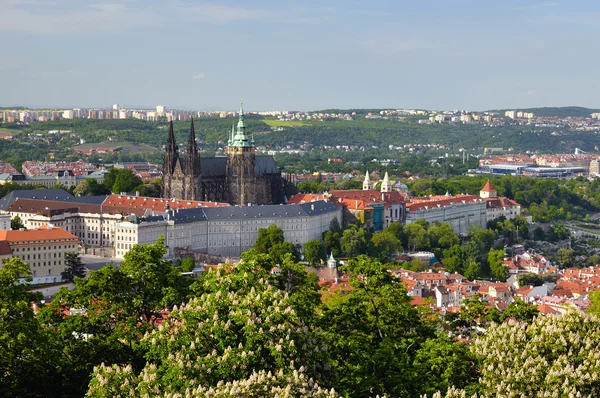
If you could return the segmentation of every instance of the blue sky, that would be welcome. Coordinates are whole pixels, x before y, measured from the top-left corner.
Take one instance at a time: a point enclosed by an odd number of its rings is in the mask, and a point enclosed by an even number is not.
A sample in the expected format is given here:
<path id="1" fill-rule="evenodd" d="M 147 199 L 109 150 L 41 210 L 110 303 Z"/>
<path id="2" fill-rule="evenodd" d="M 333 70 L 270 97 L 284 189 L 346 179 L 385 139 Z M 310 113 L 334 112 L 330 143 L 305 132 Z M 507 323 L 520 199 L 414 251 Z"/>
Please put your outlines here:
<path id="1" fill-rule="evenodd" d="M 26 105 L 36 107 L 100 107 L 117 103 L 129 106 L 151 106 L 184 107 L 198 109 L 235 109 L 241 98 L 249 110 L 349 108 L 373 107 L 482 110 L 500 108 L 577 105 L 600 108 L 600 23 L 600 3 L 596 1 L 563 1 L 419 0 L 371 1 L 335 0 L 276 1 L 112 0 L 0 0 L 0 105 Z"/>

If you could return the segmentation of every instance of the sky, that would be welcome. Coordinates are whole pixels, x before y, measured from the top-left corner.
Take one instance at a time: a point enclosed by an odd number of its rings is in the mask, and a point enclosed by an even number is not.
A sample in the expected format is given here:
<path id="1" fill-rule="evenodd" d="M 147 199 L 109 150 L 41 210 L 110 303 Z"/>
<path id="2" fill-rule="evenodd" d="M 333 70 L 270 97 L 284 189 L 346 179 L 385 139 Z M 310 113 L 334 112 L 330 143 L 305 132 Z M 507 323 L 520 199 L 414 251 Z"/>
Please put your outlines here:
<path id="1" fill-rule="evenodd" d="M 138 0 L 0 0 L 0 106 L 61 107 L 109 107 L 116 103 L 129 107 L 153 107 L 161 103 L 168 108 L 235 110 L 242 99 L 247 110 L 303 110 L 365 108 L 404 108 L 484 110 L 491 109 L 578 105 L 600 109 L 600 2 L 594 0 L 532 1 L 500 0 L 392 0 L 388 1 L 322 0 L 318 1 L 254 0 L 250 1 Z"/>

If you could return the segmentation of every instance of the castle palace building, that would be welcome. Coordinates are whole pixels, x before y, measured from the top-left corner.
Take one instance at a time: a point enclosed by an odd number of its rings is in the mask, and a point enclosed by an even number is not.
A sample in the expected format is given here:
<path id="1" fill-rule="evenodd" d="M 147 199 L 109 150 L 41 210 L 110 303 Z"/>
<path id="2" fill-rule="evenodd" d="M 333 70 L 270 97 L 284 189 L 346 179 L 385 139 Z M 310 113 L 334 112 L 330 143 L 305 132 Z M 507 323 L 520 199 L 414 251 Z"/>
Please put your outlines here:
<path id="1" fill-rule="evenodd" d="M 227 202 L 234 205 L 284 204 L 287 181 L 283 179 L 273 157 L 256 155 L 253 138 L 249 139 L 245 130 L 243 109 L 240 105 L 239 119 L 236 129 L 232 126 L 225 157 L 200 158 L 196 140 L 193 119 L 185 152 L 179 155 L 175 140 L 172 121 L 170 123 L 163 166 L 162 188 L 163 198 L 202 201 Z"/>

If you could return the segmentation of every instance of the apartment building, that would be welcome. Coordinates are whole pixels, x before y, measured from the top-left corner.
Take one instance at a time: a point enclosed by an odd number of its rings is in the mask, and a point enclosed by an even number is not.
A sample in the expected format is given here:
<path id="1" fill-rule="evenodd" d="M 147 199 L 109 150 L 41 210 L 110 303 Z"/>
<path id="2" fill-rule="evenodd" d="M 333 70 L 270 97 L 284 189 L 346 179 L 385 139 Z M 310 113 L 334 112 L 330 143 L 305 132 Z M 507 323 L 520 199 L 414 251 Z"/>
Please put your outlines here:
<path id="1" fill-rule="evenodd" d="M 74 235 L 61 228 L 58 228 L 51 225 L 45 225 L 38 228 L 27 230 L 0 230 L 0 246 L 8 244 L 12 257 L 17 257 L 29 264 L 34 279 L 32 283 L 50 283 L 62 281 L 61 273 L 65 270 L 65 253 L 70 252 L 78 252 L 79 239 Z"/>

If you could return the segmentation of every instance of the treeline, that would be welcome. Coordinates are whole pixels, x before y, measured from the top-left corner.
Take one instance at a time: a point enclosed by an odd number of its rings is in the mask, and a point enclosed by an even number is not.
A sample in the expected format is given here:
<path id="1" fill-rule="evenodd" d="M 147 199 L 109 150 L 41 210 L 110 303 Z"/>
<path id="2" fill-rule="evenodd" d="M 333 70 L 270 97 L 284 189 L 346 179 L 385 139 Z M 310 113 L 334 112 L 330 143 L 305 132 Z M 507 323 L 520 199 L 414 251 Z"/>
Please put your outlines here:
<path id="1" fill-rule="evenodd" d="M 562 395 L 597 396 L 600 388 L 593 374 L 600 374 L 600 363 L 594 359 L 600 354 L 600 324 L 597 318 L 570 312 L 563 316 L 537 317 L 537 308 L 517 300 L 501 313 L 475 296 L 464 301 L 461 313 L 441 316 L 424 307 L 413 307 L 406 290 L 380 261 L 361 255 L 340 269 L 348 275 L 348 289 L 343 292 L 319 288 L 317 277 L 287 255 L 279 264 L 269 255 L 253 250 L 243 255 L 242 263 L 216 270 L 208 269 L 198 280 L 182 275 L 179 267 L 164 259 L 164 239 L 155 244 L 135 247 L 129 251 L 119 269 L 108 266 L 92 273 L 88 278 L 75 278 L 74 290 L 61 289 L 49 305 L 42 305 L 40 295 L 27 292 L 27 286 L 17 283 L 19 277 L 31 274 L 28 266 L 16 258 L 5 260 L 0 273 L 0 370 L 0 394 L 5 397 L 130 396 L 296 396 L 301 397 L 430 396 L 438 391 L 447 396 L 495 396 L 499 388 L 512 396 L 558 391 Z M 559 381 L 545 376 L 560 363 L 560 369 L 575 367 L 589 379 L 568 371 Z M 455 338 L 458 334 L 472 343 L 468 345 Z M 42 309 L 35 315 L 31 302 Z M 276 263 L 280 272 L 271 272 Z M 532 366 L 541 367 L 533 373 Z"/>
<path id="2" fill-rule="evenodd" d="M 452 195 L 463 193 L 477 195 L 489 178 L 499 196 L 505 196 L 516 201 L 526 208 L 533 217 L 533 221 L 546 222 L 562 219 L 579 219 L 585 216 L 589 211 L 598 211 L 600 207 L 600 182 L 596 180 L 591 180 L 581 177 L 569 180 L 549 179 L 540 179 L 532 177 L 516 176 L 494 176 L 483 175 L 474 177 L 460 176 L 439 179 L 423 178 L 409 184 L 410 191 L 416 196 L 443 195 L 448 192 Z"/>

